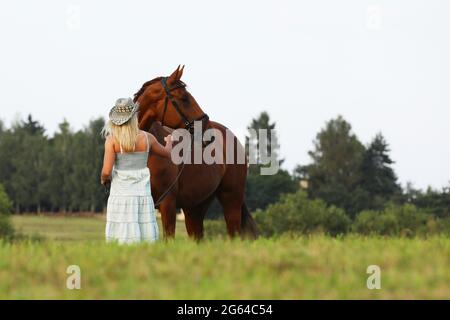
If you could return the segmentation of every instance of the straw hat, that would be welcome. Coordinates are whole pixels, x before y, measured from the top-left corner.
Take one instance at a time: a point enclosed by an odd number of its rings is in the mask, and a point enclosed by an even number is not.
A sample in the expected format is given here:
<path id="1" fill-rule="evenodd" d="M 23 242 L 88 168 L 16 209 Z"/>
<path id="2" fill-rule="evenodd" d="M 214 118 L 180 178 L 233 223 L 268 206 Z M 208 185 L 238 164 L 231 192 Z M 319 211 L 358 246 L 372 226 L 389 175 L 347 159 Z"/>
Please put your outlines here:
<path id="1" fill-rule="evenodd" d="M 139 105 L 133 102 L 132 98 L 119 98 L 116 102 L 113 108 L 110 110 L 109 117 L 112 123 L 116 125 L 121 125 L 125 123 L 138 111 Z"/>

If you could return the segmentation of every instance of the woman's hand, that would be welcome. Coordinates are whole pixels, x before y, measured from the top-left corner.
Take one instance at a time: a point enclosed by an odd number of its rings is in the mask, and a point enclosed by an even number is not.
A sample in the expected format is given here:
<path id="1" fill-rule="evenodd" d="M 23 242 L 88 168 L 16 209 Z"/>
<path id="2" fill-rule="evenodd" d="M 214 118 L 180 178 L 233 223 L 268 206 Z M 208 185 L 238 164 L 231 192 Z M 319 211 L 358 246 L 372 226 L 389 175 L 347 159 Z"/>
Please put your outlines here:
<path id="1" fill-rule="evenodd" d="M 111 180 L 109 178 L 105 179 L 102 176 L 101 181 L 102 186 L 103 184 L 105 194 L 108 195 L 109 195 L 111 184 Z"/>
<path id="2" fill-rule="evenodd" d="M 169 158 L 171 157 L 172 145 L 172 136 L 170 135 L 166 136 L 164 139 L 166 143 L 165 146 L 162 146 L 153 135 L 149 133 L 149 136 L 151 140 L 151 150 L 156 154 L 163 157 Z"/>
<path id="3" fill-rule="evenodd" d="M 165 147 L 164 147 L 169 154 L 171 153 L 173 145 L 171 144 L 173 144 L 172 135 L 169 134 L 169 135 L 164 138 L 164 139 L 166 143 Z"/>
<path id="4" fill-rule="evenodd" d="M 108 187 L 111 183 L 111 179 L 108 177 L 104 178 L 106 177 L 102 177 L 101 180 L 101 184 L 106 187 Z"/>

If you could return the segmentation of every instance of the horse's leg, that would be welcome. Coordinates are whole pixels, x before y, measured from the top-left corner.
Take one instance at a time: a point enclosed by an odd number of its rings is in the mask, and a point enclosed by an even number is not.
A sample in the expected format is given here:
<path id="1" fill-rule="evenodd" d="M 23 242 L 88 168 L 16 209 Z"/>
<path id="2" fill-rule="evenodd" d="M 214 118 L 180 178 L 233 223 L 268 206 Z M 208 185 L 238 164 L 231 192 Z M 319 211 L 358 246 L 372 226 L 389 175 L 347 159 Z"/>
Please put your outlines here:
<path id="1" fill-rule="evenodd" d="M 218 188 L 216 192 L 217 197 L 223 208 L 225 221 L 227 226 L 227 231 L 230 237 L 233 237 L 241 233 L 242 221 L 243 213 L 242 208 L 243 208 L 247 169 L 246 164 L 229 164 Z"/>
<path id="2" fill-rule="evenodd" d="M 203 238 L 204 232 L 203 234 L 204 228 L 203 223 L 205 215 L 214 197 L 210 197 L 195 207 L 191 208 L 182 208 L 185 216 L 185 223 L 187 232 L 190 237 L 199 240 Z"/>
<path id="3" fill-rule="evenodd" d="M 185 215 L 185 223 L 187 232 L 189 237 L 199 240 L 203 238 L 203 226 L 204 214 L 197 212 L 193 209 L 182 208 Z"/>
<path id="4" fill-rule="evenodd" d="M 161 218 L 164 231 L 164 237 L 165 239 L 169 238 L 173 238 L 175 236 L 176 218 L 176 200 L 175 195 L 169 193 L 160 205 Z"/>
<path id="5" fill-rule="evenodd" d="M 241 210 L 243 202 L 242 197 L 232 191 L 224 191 L 220 190 L 217 194 L 218 199 L 222 206 L 224 211 L 224 216 L 227 228 L 227 231 L 230 237 L 234 237 L 241 233 L 241 218 L 242 214 Z"/>

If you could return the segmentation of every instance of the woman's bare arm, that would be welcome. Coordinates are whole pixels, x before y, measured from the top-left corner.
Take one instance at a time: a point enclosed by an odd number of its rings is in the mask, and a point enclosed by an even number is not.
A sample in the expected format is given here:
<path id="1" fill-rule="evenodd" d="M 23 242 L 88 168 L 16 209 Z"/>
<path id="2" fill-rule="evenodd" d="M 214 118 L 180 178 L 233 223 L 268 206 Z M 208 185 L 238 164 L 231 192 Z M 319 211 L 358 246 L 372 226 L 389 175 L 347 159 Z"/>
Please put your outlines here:
<path id="1" fill-rule="evenodd" d="M 151 145 L 151 149 L 154 153 L 163 157 L 169 158 L 171 157 L 172 145 L 172 136 L 170 135 L 164 138 L 166 145 L 162 146 L 152 134 L 148 133 L 149 135 L 149 140 Z"/>
<path id="2" fill-rule="evenodd" d="M 105 150 L 104 155 L 103 166 L 101 174 L 101 184 L 105 185 L 106 184 L 111 181 L 111 175 L 113 167 L 115 160 L 114 142 L 112 138 L 108 136 L 105 142 Z"/>

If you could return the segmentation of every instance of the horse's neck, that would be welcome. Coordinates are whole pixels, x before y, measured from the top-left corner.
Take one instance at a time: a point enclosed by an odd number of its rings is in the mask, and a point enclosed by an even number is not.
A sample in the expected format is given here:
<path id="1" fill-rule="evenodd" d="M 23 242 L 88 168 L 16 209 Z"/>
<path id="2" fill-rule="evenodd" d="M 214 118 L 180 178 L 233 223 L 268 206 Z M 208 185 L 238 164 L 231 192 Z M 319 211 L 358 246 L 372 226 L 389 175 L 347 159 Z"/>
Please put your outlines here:
<path id="1" fill-rule="evenodd" d="M 157 139 L 159 143 L 164 144 L 164 137 L 172 133 L 175 129 L 165 126 L 162 125 L 161 122 L 157 121 L 155 121 L 151 126 L 148 131 L 154 135 Z"/>
<path id="2" fill-rule="evenodd" d="M 162 131 L 163 129 L 166 133 L 170 134 L 176 129 L 163 125 L 161 125 Z"/>
<path id="3" fill-rule="evenodd" d="M 206 113 L 199 105 L 193 96 L 191 94 L 191 100 L 192 98 L 191 104 L 189 107 L 189 109 L 193 109 L 197 111 L 198 113 L 199 114 L 189 115 L 187 116 L 191 118 L 189 119 L 197 119 Z"/>

